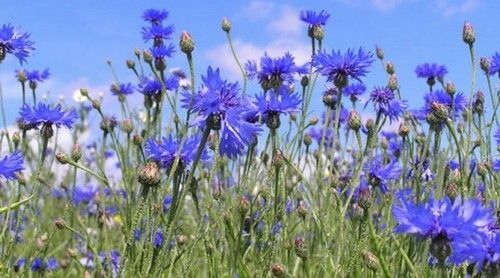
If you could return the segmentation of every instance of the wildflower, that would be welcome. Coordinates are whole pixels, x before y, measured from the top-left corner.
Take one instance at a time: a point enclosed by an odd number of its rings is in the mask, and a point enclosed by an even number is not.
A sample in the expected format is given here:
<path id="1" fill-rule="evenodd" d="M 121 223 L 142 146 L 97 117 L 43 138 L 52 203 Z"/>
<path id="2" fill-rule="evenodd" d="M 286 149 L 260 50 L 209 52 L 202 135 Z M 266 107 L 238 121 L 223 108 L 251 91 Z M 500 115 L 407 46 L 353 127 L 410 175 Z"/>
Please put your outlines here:
<path id="1" fill-rule="evenodd" d="M 161 95 L 162 87 L 162 86 L 161 82 L 157 79 L 153 77 L 149 77 L 143 76 L 138 86 L 138 91 L 146 96 L 157 96 Z"/>
<path id="2" fill-rule="evenodd" d="M 161 26 L 163 25 L 150 25 L 152 26 L 144 27 L 142 28 L 142 32 L 143 38 L 145 42 L 152 40 L 154 41 L 154 46 L 158 47 L 158 46 L 162 45 L 164 40 L 168 40 L 173 38 L 174 29 L 173 25 Z"/>
<path id="3" fill-rule="evenodd" d="M 19 258 L 16 262 L 13 267 L 14 267 L 14 271 L 17 272 L 21 270 L 26 264 L 26 259 L 24 258 Z"/>
<path id="4" fill-rule="evenodd" d="M 445 92 L 441 90 L 435 90 L 437 91 L 428 92 L 424 97 L 425 104 L 424 109 L 425 114 L 432 112 L 432 104 L 437 103 L 444 106 L 448 110 L 448 114 L 456 119 L 467 106 L 467 99 L 460 93 L 455 94 L 453 98 Z M 452 113 L 452 109 L 454 109 L 454 113 Z"/>
<path id="5" fill-rule="evenodd" d="M 164 236 L 160 228 L 158 228 L 157 232 L 155 234 L 153 242 L 153 246 L 156 248 L 161 248 L 163 245 L 164 240 Z"/>
<path id="6" fill-rule="evenodd" d="M 120 95 L 124 96 L 125 95 L 129 95 L 133 94 L 135 88 L 134 87 L 131 83 L 123 83 L 115 84 L 117 83 L 113 84 L 112 83 L 110 90 L 113 94 L 114 95 Z"/>
<path id="7" fill-rule="evenodd" d="M 200 136 L 195 136 L 187 138 L 179 151 L 182 141 L 179 139 L 174 139 L 171 134 L 167 137 L 163 137 L 161 141 L 158 142 L 151 138 L 146 141 L 145 149 L 146 151 L 147 157 L 159 163 L 161 167 L 167 168 L 169 171 L 173 165 L 176 158 L 179 158 L 178 170 L 182 171 L 184 169 L 194 160 L 197 149 L 200 143 Z M 205 160 L 209 158 L 205 150 L 202 154 L 202 159 Z"/>
<path id="8" fill-rule="evenodd" d="M 172 44 L 167 45 L 169 46 L 162 45 L 155 47 L 151 48 L 150 50 L 153 57 L 153 58 L 158 59 L 163 59 L 166 57 L 172 57 L 175 52 L 175 46 Z"/>
<path id="9" fill-rule="evenodd" d="M 357 101 L 360 95 L 364 94 L 364 93 L 366 90 L 366 86 L 362 83 L 352 83 L 354 84 L 350 84 L 345 87 L 342 92 L 345 96 L 348 96 L 353 103 Z"/>
<path id="10" fill-rule="evenodd" d="M 42 258 L 37 257 L 37 258 L 34 259 L 31 265 L 31 270 L 34 271 L 40 271 L 44 269 L 44 263 Z"/>
<path id="11" fill-rule="evenodd" d="M 23 124 L 32 128 L 37 128 L 41 126 L 48 128 L 52 128 L 52 125 L 56 125 L 58 127 L 64 126 L 70 129 L 78 118 L 77 112 L 73 109 L 68 110 L 64 111 L 60 105 L 53 107 L 43 103 L 38 103 L 38 105 L 32 107 L 26 104 L 21 108 L 20 114 L 20 120 Z"/>
<path id="12" fill-rule="evenodd" d="M 322 40 L 324 35 L 323 27 L 326 23 L 330 15 L 330 14 L 323 10 L 318 13 L 314 11 L 310 10 L 304 10 L 306 11 L 301 11 L 300 16 L 300 20 L 308 24 L 309 25 L 308 29 L 308 33 L 309 37 L 319 40 Z"/>
<path id="13" fill-rule="evenodd" d="M 376 157 L 369 162 L 365 167 L 365 173 L 368 179 L 368 183 L 374 187 L 379 187 L 382 192 L 385 193 L 389 191 L 388 186 L 389 181 L 397 181 L 401 177 L 402 169 L 397 160 L 390 161 L 386 165 L 381 157 Z"/>
<path id="14" fill-rule="evenodd" d="M 149 22 L 154 25 L 158 25 L 162 23 L 161 22 L 167 18 L 169 14 L 168 11 L 164 10 L 152 9 L 148 9 L 146 10 L 145 10 L 142 17 L 143 17 L 144 21 Z"/>
<path id="15" fill-rule="evenodd" d="M 449 258 L 453 263 L 458 264 L 468 262 L 471 264 L 476 264 L 478 271 L 486 274 L 486 277 L 498 277 L 500 264 L 500 234 L 496 231 L 490 234 L 481 232 L 477 233 L 468 233 L 466 234 L 460 233 L 456 240 L 452 242 L 453 255 Z"/>
<path id="16" fill-rule="evenodd" d="M 425 64 L 418 65 L 415 70 L 415 72 L 419 78 L 426 78 L 427 80 L 428 85 L 432 87 L 435 83 L 436 79 L 441 82 L 442 82 L 446 73 L 448 73 L 446 66 L 437 64 L 435 63 L 423 63 Z"/>
<path id="17" fill-rule="evenodd" d="M 98 185 L 94 184 L 90 184 L 88 185 L 77 185 L 74 190 L 72 196 L 72 200 L 74 205 L 76 206 L 82 203 L 88 204 L 89 203 L 93 202 L 93 200 L 97 197 L 99 193 L 99 189 Z"/>
<path id="18" fill-rule="evenodd" d="M 30 34 L 22 32 L 9 24 L 4 24 L 0 29 L 0 63 L 4 60 L 7 54 L 11 54 L 17 57 L 20 63 L 26 62 L 26 58 L 30 56 L 32 51 L 34 50 L 34 42 L 29 40 Z"/>
<path id="19" fill-rule="evenodd" d="M 313 57 L 312 64 L 323 76 L 327 77 L 327 81 L 333 82 L 337 88 L 343 88 L 347 86 L 350 78 L 357 80 L 361 82 L 360 77 L 364 76 L 369 72 L 368 69 L 373 61 L 372 57 L 373 55 L 369 51 L 365 51 L 362 47 L 356 53 L 353 49 L 349 49 L 343 54 L 339 51 L 332 51 L 332 55 L 325 52 L 320 52 Z"/>
<path id="20" fill-rule="evenodd" d="M 172 197 L 171 195 L 167 195 L 164 200 L 163 203 L 163 212 L 166 213 L 168 212 L 172 204 Z"/>
<path id="21" fill-rule="evenodd" d="M 57 270 L 57 269 L 59 265 L 57 259 L 53 257 L 51 257 L 47 260 L 46 265 L 46 269 L 50 271 L 54 271 Z"/>
<path id="22" fill-rule="evenodd" d="M 249 145 L 254 142 L 255 137 L 260 130 L 257 125 L 246 121 L 243 117 L 244 113 L 248 111 L 248 107 L 243 106 L 243 102 L 238 96 L 239 88 L 237 83 L 231 83 L 221 79 L 219 69 L 214 70 L 209 66 L 206 76 L 202 76 L 203 86 L 201 90 L 191 100 L 191 94 L 186 92 L 182 101 L 185 108 L 190 108 L 199 115 L 197 120 L 203 127 L 221 131 L 219 150 L 221 155 L 225 155 L 231 158 L 241 153 Z"/>
<path id="23" fill-rule="evenodd" d="M 4 157 L 0 162 L 0 177 L 2 177 L 8 180 L 12 180 L 17 179 L 17 173 L 18 173 L 24 169 L 24 165 L 23 156 L 21 152 L 17 150 L 13 153 Z"/>
<path id="24" fill-rule="evenodd" d="M 263 93 L 256 96 L 255 103 L 258 112 L 262 119 L 267 125 L 270 129 L 275 129 L 279 128 L 280 124 L 280 120 L 279 118 L 280 114 L 288 113 L 289 114 L 296 111 L 300 110 L 301 99 L 299 95 L 295 93 L 289 91 L 289 89 L 285 87 L 281 87 L 281 88 L 269 93 Z"/>
<path id="25" fill-rule="evenodd" d="M 406 103 L 397 99 L 396 98 L 393 91 L 392 91 L 386 87 L 376 87 L 372 92 L 370 96 L 370 101 L 372 101 L 374 105 L 376 112 L 381 114 L 389 118 L 390 122 L 399 118 L 404 112 L 407 107 Z"/>
<path id="26" fill-rule="evenodd" d="M 249 78 L 258 80 L 264 90 L 267 90 L 273 88 L 278 88 L 282 86 L 284 82 L 291 84 L 294 80 L 294 74 L 306 74 L 307 70 L 305 66 L 301 67 L 297 66 L 294 61 L 294 57 L 287 51 L 282 57 L 274 58 L 269 57 L 266 52 L 260 60 L 260 67 L 259 69 L 255 61 L 248 61 L 245 66 Z"/>
<path id="27" fill-rule="evenodd" d="M 496 52 L 495 53 L 491 58 L 490 63 L 489 75 L 493 75 L 497 74 L 500 79 L 500 53 Z"/>

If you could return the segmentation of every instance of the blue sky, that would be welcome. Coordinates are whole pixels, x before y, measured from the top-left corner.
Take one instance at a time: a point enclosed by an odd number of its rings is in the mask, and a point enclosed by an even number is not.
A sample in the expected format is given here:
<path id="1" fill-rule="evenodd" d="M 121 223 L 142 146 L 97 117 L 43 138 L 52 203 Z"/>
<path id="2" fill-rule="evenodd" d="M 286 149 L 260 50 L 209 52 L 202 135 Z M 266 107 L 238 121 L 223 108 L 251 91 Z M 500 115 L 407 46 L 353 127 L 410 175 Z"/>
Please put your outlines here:
<path id="1" fill-rule="evenodd" d="M 278 1 L 255 0 L 245 1 L 147 1 L 90 0 L 86 1 L 27 1 L 23 0 L 2 5 L 0 23 L 10 23 L 32 34 L 32 38 L 36 43 L 36 52 L 24 68 L 37 69 L 49 67 L 52 74 L 50 82 L 40 86 L 40 93 L 50 92 L 52 98 L 62 95 L 71 96 L 73 91 L 84 86 L 95 92 L 107 93 L 113 78 L 105 60 L 112 60 L 117 70 L 120 81 L 135 80 L 133 75 L 125 66 L 125 60 L 133 57 L 134 48 L 146 48 L 140 34 L 142 11 L 148 8 L 162 8 L 170 11 L 169 22 L 175 25 L 176 30 L 175 45 L 181 30 L 188 30 L 196 41 L 195 62 L 199 75 L 209 64 L 220 68 L 229 79 L 239 80 L 240 76 L 230 54 L 224 34 L 220 29 L 220 21 L 225 16 L 232 20 L 236 51 L 242 59 L 256 59 L 266 51 L 272 56 L 289 50 L 303 63 L 311 52 L 305 26 L 298 21 L 298 14 L 302 9 L 327 10 L 332 15 L 326 27 L 324 47 L 329 50 L 363 46 L 372 50 L 376 44 L 383 48 L 387 59 L 394 63 L 404 97 L 415 107 L 421 103 L 421 99 L 427 88 L 424 80 L 417 80 L 414 73 L 415 66 L 424 62 L 435 62 L 447 65 L 449 72 L 445 79 L 454 81 L 459 90 L 468 94 L 470 90 L 470 63 L 467 47 L 461 40 L 462 25 L 466 20 L 472 22 L 477 32 L 476 56 L 490 56 L 496 51 L 500 51 L 500 33 L 497 23 L 500 1 L 494 0 L 370 0 Z M 18 62 L 12 58 L 0 65 L 0 79 L 7 103 L 10 120 L 16 116 L 20 100 L 20 90 L 14 79 L 14 70 L 20 67 Z M 386 84 L 386 79 L 380 63 L 375 63 L 371 74 L 364 80 L 368 88 Z M 169 67 L 181 67 L 187 70 L 187 63 L 179 51 L 175 58 L 169 62 Z M 478 87 L 486 90 L 485 78 L 479 74 Z M 316 107 L 320 108 L 321 100 L 318 96 Z M 324 85 L 317 86 L 318 94 Z"/>

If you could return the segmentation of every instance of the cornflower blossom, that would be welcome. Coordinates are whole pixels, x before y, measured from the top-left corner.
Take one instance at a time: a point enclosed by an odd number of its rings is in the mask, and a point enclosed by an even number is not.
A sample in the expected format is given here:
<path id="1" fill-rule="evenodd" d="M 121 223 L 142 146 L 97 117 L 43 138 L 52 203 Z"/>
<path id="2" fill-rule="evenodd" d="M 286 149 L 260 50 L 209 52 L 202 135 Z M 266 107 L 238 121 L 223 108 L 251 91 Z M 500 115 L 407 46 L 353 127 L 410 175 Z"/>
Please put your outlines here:
<path id="1" fill-rule="evenodd" d="M 29 57 L 34 49 L 34 42 L 29 40 L 30 34 L 22 32 L 9 24 L 3 24 L 0 29 L 0 63 L 6 58 L 7 54 L 11 54 L 17 57 L 21 65 L 25 62 L 27 57 Z"/>
<path id="2" fill-rule="evenodd" d="M 201 89 L 193 98 L 189 92 L 184 92 L 182 102 L 184 103 L 183 107 L 189 109 L 198 114 L 198 118 L 196 120 L 202 128 L 209 128 L 213 130 L 221 132 L 219 148 L 219 153 L 228 157 L 233 158 L 242 153 L 245 148 L 254 142 L 256 136 L 261 129 L 256 124 L 248 122 L 243 118 L 244 113 L 248 111 L 248 107 L 244 106 L 244 103 L 238 95 L 239 87 L 237 83 L 231 83 L 221 79 L 219 69 L 214 70 L 209 66 L 206 76 L 202 76 L 203 85 Z"/>
<path id="3" fill-rule="evenodd" d="M 4 158 L 0 160 L 0 177 L 2 177 L 8 180 L 13 180 L 17 179 L 17 174 L 23 170 L 24 168 L 24 162 L 22 153 L 19 151 L 15 151 L 15 152 L 9 155 L 2 157 Z"/>
<path id="4" fill-rule="evenodd" d="M 294 58 L 288 51 L 282 57 L 272 58 L 267 55 L 267 53 L 260 59 L 260 63 L 259 67 L 255 61 L 249 61 L 244 65 L 249 78 L 258 80 L 264 90 L 268 90 L 272 88 L 280 88 L 284 83 L 289 84 L 293 83 L 295 74 L 306 74 L 308 69 L 304 66 L 300 67 L 295 64 Z"/>
<path id="5" fill-rule="evenodd" d="M 369 101 L 373 103 L 377 114 L 381 114 L 389 118 L 390 122 L 397 120 L 402 116 L 407 107 L 406 103 L 397 99 L 393 91 L 386 87 L 375 87 L 370 96 Z"/>
<path id="6" fill-rule="evenodd" d="M 360 78 L 366 75 L 369 71 L 368 69 L 374 60 L 372 59 L 373 55 L 372 53 L 361 48 L 359 48 L 357 52 L 353 49 L 349 49 L 344 53 L 332 50 L 331 55 L 326 52 L 321 52 L 313 56 L 312 64 L 317 70 L 321 74 L 326 77 L 328 82 L 333 82 L 337 88 L 343 88 L 347 86 L 350 80 L 353 79 L 361 82 Z"/>

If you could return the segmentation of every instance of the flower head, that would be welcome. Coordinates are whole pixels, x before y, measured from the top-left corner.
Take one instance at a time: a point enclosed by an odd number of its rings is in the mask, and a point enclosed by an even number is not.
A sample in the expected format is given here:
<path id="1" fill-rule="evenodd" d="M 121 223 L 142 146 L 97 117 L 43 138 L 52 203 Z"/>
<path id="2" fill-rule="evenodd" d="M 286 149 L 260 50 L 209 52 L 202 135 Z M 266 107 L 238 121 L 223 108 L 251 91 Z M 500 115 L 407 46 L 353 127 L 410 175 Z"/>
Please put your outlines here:
<path id="1" fill-rule="evenodd" d="M 324 26 L 329 18 L 330 14 L 324 10 L 322 10 L 318 13 L 314 11 L 310 10 L 302 10 L 300 14 L 300 20 L 312 26 Z"/>
<path id="2" fill-rule="evenodd" d="M 162 231 L 159 227 L 157 231 L 155 234 L 153 242 L 153 246 L 156 248 L 161 248 L 163 245 L 164 240 L 164 236 Z"/>
<path id="3" fill-rule="evenodd" d="M 50 73 L 48 69 L 42 70 L 44 71 L 34 70 L 29 70 L 19 69 L 21 70 L 16 70 L 16 76 L 17 76 L 19 80 L 21 76 L 23 74 L 27 81 L 36 83 L 45 81 L 46 80 L 50 77 Z"/>
<path id="4" fill-rule="evenodd" d="M 385 193 L 389 191 L 388 184 L 391 181 L 398 181 L 402 173 L 402 169 L 397 160 L 390 161 L 388 164 L 383 163 L 383 159 L 381 157 L 377 157 L 369 162 L 366 166 L 365 172 L 367 177 L 368 182 L 371 186 L 375 187 L 379 187 L 382 192 Z"/>
<path id="5" fill-rule="evenodd" d="M 87 204 L 92 202 L 96 198 L 99 193 L 99 189 L 98 185 L 94 184 L 89 184 L 87 185 L 77 185 L 74 190 L 73 192 L 72 199 L 74 206 L 78 205 L 82 203 Z"/>
<path id="6" fill-rule="evenodd" d="M 439 104 L 443 106 L 448 110 L 448 114 L 451 115 L 452 113 L 452 109 L 454 108 L 454 116 L 456 119 L 467 106 L 467 99 L 460 93 L 455 94 L 453 98 L 445 92 L 441 90 L 435 90 L 437 91 L 428 92 L 424 97 L 425 105 L 423 109 L 424 116 L 432 111 L 433 104 Z"/>
<path id="7" fill-rule="evenodd" d="M 279 118 L 280 114 L 294 112 L 300 110 L 301 99 L 299 95 L 295 93 L 289 91 L 288 87 L 282 87 L 274 91 L 260 94 L 256 96 L 255 104 L 259 113 L 263 120 L 268 126 L 271 124 L 275 125 L 274 129 L 279 127 Z"/>
<path id="8" fill-rule="evenodd" d="M 272 58 L 267 55 L 267 53 L 260 59 L 260 70 L 255 61 L 248 61 L 245 67 L 249 78 L 253 79 L 253 78 L 257 79 L 265 91 L 271 88 L 279 88 L 284 82 L 293 83 L 294 78 L 294 74 L 303 74 L 307 73 L 306 68 L 297 66 L 294 61 L 294 58 L 288 51 L 284 56 L 276 58 Z"/>
<path id="9" fill-rule="evenodd" d="M 154 25 L 158 25 L 159 24 L 168 17 L 169 14 L 168 11 L 164 10 L 154 9 L 148 9 L 143 12 L 143 16 L 144 21 L 148 22 Z"/>
<path id="10" fill-rule="evenodd" d="M 182 100 L 185 108 L 190 108 L 199 115 L 198 120 L 202 127 L 221 131 L 219 151 L 221 155 L 226 155 L 231 158 L 242 153 L 245 147 L 254 142 L 255 137 L 260 130 L 258 126 L 245 120 L 244 116 L 248 109 L 244 102 L 238 97 L 239 88 L 237 83 L 231 83 L 221 79 L 219 69 L 214 70 L 209 66 L 206 76 L 202 76 L 203 84 L 202 88 L 193 99 L 190 93 L 186 92 Z"/>
<path id="11" fill-rule="evenodd" d="M 129 95 L 133 94 L 134 90 L 135 90 L 134 86 L 130 83 L 120 83 L 118 84 L 114 83 L 116 84 L 112 84 L 110 90 L 113 94 L 114 95 Z"/>
<path id="12" fill-rule="evenodd" d="M 153 40 L 155 44 L 155 46 L 157 46 L 161 45 L 164 40 L 168 40 L 173 38 L 174 29 L 173 25 L 170 25 L 164 26 L 157 24 L 159 25 L 152 25 L 147 27 L 143 27 L 142 29 L 142 33 L 144 41 L 147 42 L 151 40 Z"/>
<path id="13" fill-rule="evenodd" d="M 175 52 L 175 46 L 172 44 L 167 45 L 169 46 L 165 46 L 163 43 L 162 45 L 154 47 L 150 49 L 152 56 L 156 59 L 162 59 L 166 57 L 172 57 Z"/>
<path id="14" fill-rule="evenodd" d="M 490 75 L 494 75 L 497 74 L 500 78 L 500 53 L 496 52 L 495 53 L 491 58 L 490 63 L 490 68 L 489 73 Z"/>
<path id="15" fill-rule="evenodd" d="M 345 87 L 342 92 L 345 96 L 349 96 L 351 101 L 355 103 L 358 99 L 360 95 L 364 94 L 364 93 L 366 90 L 366 86 L 362 83 L 352 83 L 354 84 L 350 84 Z"/>
<path id="16" fill-rule="evenodd" d="M 389 118 L 390 121 L 397 120 L 403 113 L 407 107 L 406 103 L 397 99 L 396 98 L 393 91 L 392 91 L 386 87 L 376 87 L 370 95 L 370 101 L 373 102 L 375 109 L 377 113 L 381 113 Z"/>
<path id="17" fill-rule="evenodd" d="M 435 82 L 434 78 L 442 81 L 445 75 L 448 71 L 445 65 L 441 65 L 434 63 L 426 63 L 419 65 L 416 67 L 415 72 L 419 78 L 425 78 L 429 81 Z"/>
<path id="18" fill-rule="evenodd" d="M 6 156 L 1 160 L 0 161 L 0 177 L 2 177 L 8 180 L 13 180 L 17 178 L 16 174 L 24 169 L 23 163 L 24 164 L 22 153 L 19 151 L 15 151 L 15 152 L 11 154 Z"/>
<path id="19" fill-rule="evenodd" d="M 364 76 L 369 72 L 368 69 L 373 61 L 372 57 L 373 55 L 369 51 L 365 51 L 362 47 L 357 52 L 352 49 L 348 49 L 346 53 L 342 54 L 340 51 L 334 52 L 333 50 L 331 54 L 324 52 L 317 53 L 313 58 L 312 63 L 322 75 L 326 77 L 328 81 L 334 82 L 335 85 L 342 88 L 346 86 L 351 78 L 360 81 L 360 77 Z"/>
<path id="20" fill-rule="evenodd" d="M 58 127 L 64 126 L 68 128 L 71 128 L 78 118 L 77 112 L 73 109 L 68 110 L 64 111 L 60 104 L 54 107 L 50 107 L 49 105 L 42 103 L 38 103 L 38 105 L 32 107 L 26 104 L 21 108 L 20 114 L 20 121 L 24 124 L 37 129 L 41 125 L 47 125 L 51 126 L 55 124 Z"/>
<path id="21" fill-rule="evenodd" d="M 170 170 L 173 165 L 176 158 L 179 157 L 179 164 L 178 169 L 185 169 L 194 160 L 200 141 L 200 136 L 194 136 L 186 139 L 184 143 L 179 139 L 174 139 L 172 135 L 167 136 L 169 137 L 165 137 L 159 142 L 158 142 L 151 138 L 146 141 L 145 149 L 146 151 L 147 157 L 159 163 L 161 166 Z M 209 158 L 205 150 L 202 154 L 202 159 L 205 160 Z"/>
<path id="22" fill-rule="evenodd" d="M 4 60 L 7 54 L 12 54 L 17 57 L 21 64 L 26 61 L 26 58 L 30 56 L 32 51 L 34 50 L 34 43 L 29 40 L 30 34 L 22 32 L 9 24 L 5 25 L 4 23 L 0 29 L 0 62 Z"/>

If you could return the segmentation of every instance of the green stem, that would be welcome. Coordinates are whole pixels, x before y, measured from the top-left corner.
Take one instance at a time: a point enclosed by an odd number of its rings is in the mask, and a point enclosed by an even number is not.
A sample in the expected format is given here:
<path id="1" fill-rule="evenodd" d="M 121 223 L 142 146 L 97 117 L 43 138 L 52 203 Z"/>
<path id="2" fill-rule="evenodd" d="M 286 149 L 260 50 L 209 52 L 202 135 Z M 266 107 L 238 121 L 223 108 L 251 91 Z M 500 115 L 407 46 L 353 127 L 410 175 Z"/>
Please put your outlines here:
<path id="1" fill-rule="evenodd" d="M 242 93 L 244 97 L 246 93 L 247 81 L 247 76 L 246 72 L 240 62 L 236 54 L 232 41 L 230 32 L 226 32 L 227 37 L 230 48 L 233 56 L 242 74 L 243 80 L 243 91 Z"/>

